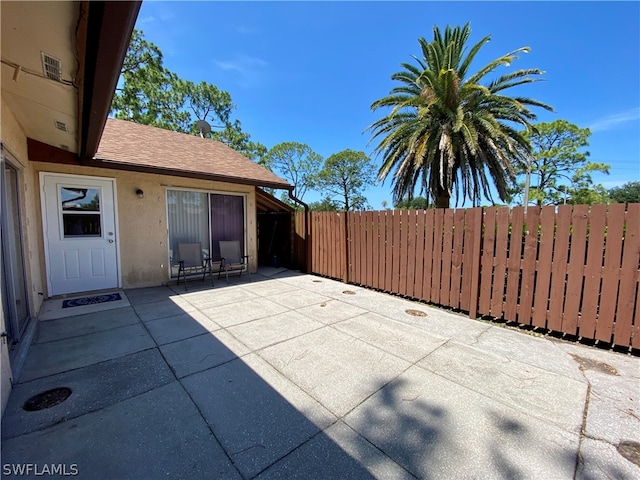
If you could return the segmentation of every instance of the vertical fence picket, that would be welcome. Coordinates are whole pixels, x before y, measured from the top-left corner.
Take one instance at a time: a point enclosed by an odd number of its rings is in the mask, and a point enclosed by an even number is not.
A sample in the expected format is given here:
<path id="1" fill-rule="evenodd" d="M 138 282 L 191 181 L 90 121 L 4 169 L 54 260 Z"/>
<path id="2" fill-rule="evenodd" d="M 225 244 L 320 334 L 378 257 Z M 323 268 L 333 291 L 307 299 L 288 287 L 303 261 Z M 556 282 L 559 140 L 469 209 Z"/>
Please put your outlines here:
<path id="1" fill-rule="evenodd" d="M 485 209 L 484 220 L 483 249 L 481 263 L 481 277 L 480 296 L 478 306 L 479 314 L 487 315 L 491 313 L 491 295 L 493 279 L 493 268 L 495 253 L 495 244 L 496 228 L 495 224 L 497 208 L 493 207 Z"/>
<path id="2" fill-rule="evenodd" d="M 615 317 L 615 300 L 617 297 L 620 275 L 620 264 L 622 253 L 622 243 L 624 224 L 625 204 L 613 204 L 609 206 L 607 217 L 607 224 L 605 245 L 602 293 L 596 329 L 596 338 L 607 343 L 612 342 L 613 324 Z"/>
<path id="3" fill-rule="evenodd" d="M 413 296 L 416 298 L 422 299 L 422 291 L 424 275 L 429 273 L 424 271 L 423 264 L 424 260 L 425 240 L 425 210 L 418 210 L 416 217 L 416 248 L 415 269 L 414 292 Z"/>
<path id="4" fill-rule="evenodd" d="M 549 290 L 551 278 L 551 273 L 555 228 L 555 206 L 546 206 L 541 209 L 540 217 L 539 250 L 539 256 L 536 271 L 537 275 L 534 302 L 533 324 L 538 327 L 546 328 L 547 324 L 547 312 L 549 297 Z"/>
<path id="5" fill-rule="evenodd" d="M 422 299 L 429 302 L 432 301 L 431 292 L 433 265 L 433 245 L 435 210 L 431 209 L 425 211 L 425 244 L 423 262 L 423 269 L 425 273 L 423 277 L 422 294 Z"/>
<path id="6" fill-rule="evenodd" d="M 440 287 L 441 281 L 442 259 L 443 224 L 444 220 L 444 209 L 436 209 L 434 221 L 434 237 L 433 260 L 433 272 L 431 292 L 431 301 L 435 303 L 440 303 Z"/>
<path id="7" fill-rule="evenodd" d="M 364 219 L 366 240 L 367 240 L 367 258 L 366 267 L 367 265 L 366 281 L 365 285 L 373 285 L 373 261 L 374 257 L 373 244 L 373 235 L 372 220 L 373 216 L 372 212 L 361 212 Z"/>
<path id="8" fill-rule="evenodd" d="M 462 265 L 463 247 L 465 236 L 465 209 L 455 209 L 453 232 L 454 239 L 451 263 L 451 273 L 450 304 L 452 308 L 460 308 L 460 301 L 462 285 Z"/>
<path id="9" fill-rule="evenodd" d="M 555 240 L 553 250 L 553 254 L 548 316 L 547 321 L 547 326 L 550 330 L 557 331 L 561 331 L 562 321 L 562 314 L 566 289 L 566 276 L 570 228 L 571 224 L 571 205 L 561 205 L 557 207 Z"/>
<path id="10" fill-rule="evenodd" d="M 572 227 L 569 244 L 569 258 L 567 268 L 567 282 L 566 293 L 563 312 L 561 331 L 575 335 L 578 333 L 578 319 L 583 288 L 587 232 L 587 227 L 589 215 L 589 209 L 587 205 L 576 205 L 573 209 L 571 224 Z"/>
<path id="11" fill-rule="evenodd" d="M 393 272 L 391 284 L 391 293 L 398 293 L 401 273 L 400 266 L 400 248 L 401 216 L 401 210 L 394 210 L 393 215 L 392 231 L 393 233 L 393 250 L 392 248 L 393 256 Z"/>
<path id="12" fill-rule="evenodd" d="M 504 318 L 511 321 L 516 321 L 517 317 L 517 306 L 519 302 L 520 282 L 522 257 L 523 229 L 523 219 L 524 211 L 523 207 L 514 207 L 511 213 L 511 227 L 507 266 L 507 281 L 505 301 Z"/>
<path id="13" fill-rule="evenodd" d="M 588 241 L 585 271 L 585 276 L 581 314 L 579 321 L 579 335 L 585 338 L 595 338 L 595 332 L 598 313 L 598 307 L 601 297 L 601 283 L 603 271 L 603 257 L 606 228 L 607 205 L 594 205 L 591 209 L 589 221 Z"/>
<path id="14" fill-rule="evenodd" d="M 379 243 L 378 220 L 378 216 L 379 212 L 373 211 L 370 216 L 370 231 L 372 238 L 372 256 L 371 260 L 372 264 L 372 278 L 371 287 L 375 288 L 379 288 Z"/>
<path id="15" fill-rule="evenodd" d="M 407 280 L 408 244 L 409 239 L 408 230 L 408 218 L 409 210 L 400 210 L 401 215 L 400 218 L 400 236 L 399 234 L 400 241 L 399 258 L 400 262 L 399 267 L 399 274 L 398 289 L 393 292 L 406 296 Z"/>
<path id="16" fill-rule="evenodd" d="M 534 293 L 536 287 L 535 283 L 538 242 L 538 236 L 540 217 L 540 207 L 534 206 L 528 206 L 525 218 L 526 229 L 525 233 L 521 288 L 520 301 L 518 308 L 518 322 L 525 325 L 533 325 L 533 312 L 532 312 Z"/>
<path id="17" fill-rule="evenodd" d="M 626 222 L 624 234 L 624 246 L 620 276 L 620 283 L 618 299 L 616 310 L 616 317 L 614 329 L 614 343 L 620 345 L 627 345 L 631 344 L 631 339 L 635 294 L 637 288 L 638 278 L 638 267 L 640 259 L 640 204 L 629 204 L 626 214 Z"/>
<path id="18" fill-rule="evenodd" d="M 454 209 L 444 209 L 444 217 L 443 236 L 441 277 L 440 296 L 440 304 L 447 306 L 450 306 L 451 277 L 451 262 L 453 246 L 453 227 Z"/>
<path id="19" fill-rule="evenodd" d="M 478 302 L 480 275 L 480 265 L 482 234 L 482 208 L 473 208 L 466 211 L 465 218 L 466 224 L 465 233 L 466 239 L 463 244 L 467 245 L 468 254 L 463 253 L 463 261 L 467 260 L 467 266 L 470 267 L 463 271 L 463 295 L 466 300 L 462 303 L 461 308 L 468 309 L 470 318 L 476 318 L 478 315 Z"/>
<path id="20" fill-rule="evenodd" d="M 390 292 L 392 289 L 393 267 L 393 221 L 394 213 L 391 209 L 385 212 L 385 225 L 384 225 L 386 244 L 385 278 L 385 291 Z"/>
<path id="21" fill-rule="evenodd" d="M 506 263 L 508 244 L 509 212 L 509 208 L 497 208 L 497 221 L 496 248 L 494 260 L 494 271 L 491 304 L 491 315 L 497 318 L 502 316 L 504 305 L 504 294 L 506 275 Z"/>
<path id="22" fill-rule="evenodd" d="M 408 249 L 407 256 L 407 277 L 405 294 L 410 297 L 415 298 L 415 284 L 416 262 L 416 232 L 417 212 L 414 210 L 410 210 L 407 217 L 408 225 L 408 240 L 407 245 Z"/>

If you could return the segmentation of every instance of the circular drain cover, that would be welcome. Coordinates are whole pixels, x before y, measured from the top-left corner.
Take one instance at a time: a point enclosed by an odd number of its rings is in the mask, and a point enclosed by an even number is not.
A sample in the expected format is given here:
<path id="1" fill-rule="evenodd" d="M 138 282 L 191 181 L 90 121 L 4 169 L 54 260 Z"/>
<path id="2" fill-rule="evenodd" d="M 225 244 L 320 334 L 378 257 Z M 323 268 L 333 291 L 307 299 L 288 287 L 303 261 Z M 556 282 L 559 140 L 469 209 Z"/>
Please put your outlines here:
<path id="1" fill-rule="evenodd" d="M 420 317 L 426 317 L 427 315 L 425 312 L 417 310 L 409 309 L 404 311 L 409 315 Z"/>
<path id="2" fill-rule="evenodd" d="M 341 293 L 345 294 L 350 295 L 355 295 L 355 292 L 354 291 L 346 290 Z"/>
<path id="3" fill-rule="evenodd" d="M 71 394 L 72 390 L 66 387 L 59 387 L 39 393 L 31 397 L 24 403 L 23 408 L 26 411 L 37 411 L 53 407 L 65 401 Z"/>
<path id="4" fill-rule="evenodd" d="M 636 465 L 640 467 L 640 443 L 631 441 L 624 441 L 619 443 L 617 447 L 617 451 L 625 458 Z"/>

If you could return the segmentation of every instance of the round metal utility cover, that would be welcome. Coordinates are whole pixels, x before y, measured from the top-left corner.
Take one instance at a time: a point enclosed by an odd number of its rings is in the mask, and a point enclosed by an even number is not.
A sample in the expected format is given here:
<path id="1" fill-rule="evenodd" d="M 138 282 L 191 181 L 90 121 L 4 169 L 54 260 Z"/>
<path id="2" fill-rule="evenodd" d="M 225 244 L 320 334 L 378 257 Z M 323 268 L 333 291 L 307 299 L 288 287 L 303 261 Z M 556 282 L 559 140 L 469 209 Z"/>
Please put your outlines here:
<path id="1" fill-rule="evenodd" d="M 24 403 L 23 408 L 26 411 L 37 411 L 53 407 L 63 402 L 68 399 L 72 392 L 71 388 L 63 387 L 60 387 L 42 392 L 31 397 Z"/>

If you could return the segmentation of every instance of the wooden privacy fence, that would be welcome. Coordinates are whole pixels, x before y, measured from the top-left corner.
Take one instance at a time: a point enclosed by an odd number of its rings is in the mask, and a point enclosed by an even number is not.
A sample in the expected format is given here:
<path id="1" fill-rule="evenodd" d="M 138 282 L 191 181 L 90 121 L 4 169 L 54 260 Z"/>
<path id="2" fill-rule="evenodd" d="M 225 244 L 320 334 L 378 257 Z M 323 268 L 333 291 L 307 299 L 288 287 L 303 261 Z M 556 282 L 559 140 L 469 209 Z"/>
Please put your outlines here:
<path id="1" fill-rule="evenodd" d="M 313 273 L 469 312 L 471 318 L 484 315 L 617 345 L 640 348 L 640 204 L 616 204 L 536 207 L 499 208 L 443 209 L 420 211 L 310 212 L 309 236 L 310 268 Z M 298 243 L 304 235 L 304 214 L 296 214 L 296 235 Z"/>

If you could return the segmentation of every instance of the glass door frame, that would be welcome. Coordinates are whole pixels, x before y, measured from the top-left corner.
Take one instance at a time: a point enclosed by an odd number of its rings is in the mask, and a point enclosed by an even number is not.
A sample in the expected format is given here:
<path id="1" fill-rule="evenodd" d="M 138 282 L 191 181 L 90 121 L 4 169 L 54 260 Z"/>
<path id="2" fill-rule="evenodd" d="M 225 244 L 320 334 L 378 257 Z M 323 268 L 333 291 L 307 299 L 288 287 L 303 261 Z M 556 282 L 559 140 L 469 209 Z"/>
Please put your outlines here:
<path id="1" fill-rule="evenodd" d="M 2 215 L 0 226 L 0 236 L 2 240 L 2 250 L 0 254 L 2 258 L 2 285 L 3 313 L 8 314 L 5 324 L 10 337 L 9 342 L 10 349 L 22 339 L 31 318 L 29 300 L 29 293 L 27 288 L 26 269 L 23 244 L 22 215 L 20 199 L 20 180 L 21 172 L 12 154 L 2 144 L 1 151 L 1 191 L 0 208 Z M 19 321 L 19 314 L 16 304 L 18 299 L 15 294 L 16 288 L 21 290 L 25 316 L 23 320 Z M 12 181 L 13 198 L 7 202 L 7 189 L 8 181 Z M 8 208 L 15 208 L 16 222 L 10 221 Z M 14 172 L 15 178 L 10 180 L 4 172 L 7 167 Z M 21 273 L 15 272 L 14 268 L 21 269 Z M 13 257 L 17 258 L 14 266 Z"/>
<path id="2" fill-rule="evenodd" d="M 208 218 L 208 244 L 207 246 L 210 256 L 212 248 L 211 243 L 212 242 L 211 207 L 210 194 L 236 196 L 243 198 L 243 234 L 244 254 L 248 256 L 248 229 L 247 206 L 247 198 L 249 194 L 246 192 L 240 192 L 217 190 L 210 190 L 198 188 L 194 188 L 171 186 L 165 188 L 166 215 L 167 229 L 167 241 L 168 275 L 168 281 L 177 279 L 177 274 L 173 276 L 173 270 L 171 254 L 171 247 L 169 225 L 170 225 L 169 214 L 169 191 L 202 193 L 207 194 Z"/>

